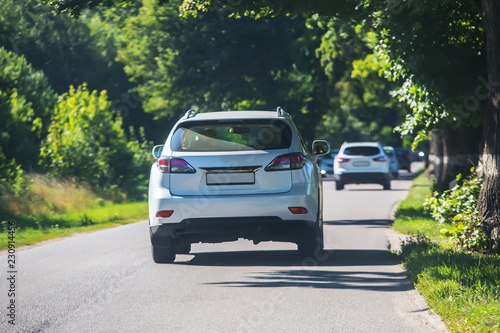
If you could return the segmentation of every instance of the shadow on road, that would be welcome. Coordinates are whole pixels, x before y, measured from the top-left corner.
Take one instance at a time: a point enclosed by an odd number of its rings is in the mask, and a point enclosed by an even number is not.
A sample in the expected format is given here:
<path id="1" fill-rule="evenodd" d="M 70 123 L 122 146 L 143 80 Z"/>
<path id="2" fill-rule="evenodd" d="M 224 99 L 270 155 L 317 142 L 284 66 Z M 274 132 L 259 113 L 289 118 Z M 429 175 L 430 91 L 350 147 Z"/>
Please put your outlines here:
<path id="1" fill-rule="evenodd" d="M 397 292 L 406 291 L 414 289 L 413 284 L 404 272 L 393 273 L 385 272 L 353 271 L 324 271 L 301 269 L 296 270 L 286 270 L 267 273 L 263 273 L 260 275 L 251 276 L 249 281 L 237 281 L 209 283 L 211 285 L 220 285 L 230 287 L 246 287 L 267 288 L 290 287 L 315 288 L 326 289 L 351 289 L 360 290 Z"/>
<path id="2" fill-rule="evenodd" d="M 355 192 L 370 192 L 389 191 L 407 191 L 407 189 L 399 189 L 383 190 L 383 188 L 378 189 L 366 188 L 356 188 L 350 187 L 352 188 L 345 188 L 344 191 Z M 361 184 L 360 186 L 362 186 Z"/>
<path id="3" fill-rule="evenodd" d="M 257 272 L 239 281 L 216 282 L 207 284 L 230 287 L 254 287 L 265 288 L 288 287 L 347 289 L 382 291 L 404 291 L 413 289 L 413 283 L 404 272 L 382 272 L 368 267 L 373 266 L 393 266 L 399 264 L 397 257 L 389 251 L 380 250 L 344 249 L 342 250 L 328 250 L 321 256 L 314 258 L 299 259 L 296 251 L 254 251 L 207 253 L 195 253 L 193 259 L 182 264 L 189 265 L 214 266 L 225 266 L 288 267 L 280 270 L 265 272 Z M 335 270 L 320 269 L 323 267 L 338 267 Z"/>
<path id="4" fill-rule="evenodd" d="M 308 266 L 321 267 L 350 266 L 367 266 L 396 265 L 400 263 L 397 256 L 388 250 L 360 249 L 341 249 L 337 250 L 326 250 L 321 254 L 314 257 L 300 258 L 297 251 L 291 250 L 265 251 L 243 251 L 221 252 L 212 252 L 190 253 L 195 256 L 189 261 L 179 263 L 188 265 L 211 266 L 253 266 L 257 267 L 261 266 L 270 267 Z"/>
<path id="5" fill-rule="evenodd" d="M 392 224 L 394 220 L 388 219 L 366 219 L 364 220 L 339 220 L 323 221 L 324 225 L 333 226 L 341 226 L 354 225 L 358 226 L 379 227 L 386 227 Z"/>

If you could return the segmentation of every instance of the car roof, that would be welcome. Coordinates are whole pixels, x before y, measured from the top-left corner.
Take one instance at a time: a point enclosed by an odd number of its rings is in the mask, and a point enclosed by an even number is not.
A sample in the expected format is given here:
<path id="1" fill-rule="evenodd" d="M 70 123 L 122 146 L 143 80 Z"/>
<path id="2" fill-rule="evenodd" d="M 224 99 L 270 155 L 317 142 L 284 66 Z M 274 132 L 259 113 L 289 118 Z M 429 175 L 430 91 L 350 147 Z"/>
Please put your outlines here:
<path id="1" fill-rule="evenodd" d="M 284 117 L 279 117 L 277 111 L 219 111 L 215 112 L 197 113 L 187 119 L 194 120 L 206 120 L 229 119 L 235 119 L 250 118 L 259 119 L 266 118 L 266 119 L 270 118 L 274 118 L 278 119 Z M 287 115 L 286 113 L 283 114 Z"/>
<path id="2" fill-rule="evenodd" d="M 346 142 L 341 146 L 345 147 L 356 146 L 370 146 L 379 147 L 380 145 L 380 143 L 378 142 Z"/>

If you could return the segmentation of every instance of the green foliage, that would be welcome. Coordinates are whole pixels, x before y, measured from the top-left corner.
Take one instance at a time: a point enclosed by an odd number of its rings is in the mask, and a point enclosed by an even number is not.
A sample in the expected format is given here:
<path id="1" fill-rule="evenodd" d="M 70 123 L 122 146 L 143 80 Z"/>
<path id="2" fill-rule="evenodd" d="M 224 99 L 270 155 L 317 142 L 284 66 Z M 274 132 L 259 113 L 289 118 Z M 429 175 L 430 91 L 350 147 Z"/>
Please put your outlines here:
<path id="1" fill-rule="evenodd" d="M 103 47 L 90 32 L 89 28 L 83 20 L 77 20 L 66 15 L 55 15 L 48 6 L 37 0 L 25 0 L 21 1 L 1 0 L 5 10 L 1 12 L 10 14 L 0 16 L 0 26 L 6 25 L 7 27 L 0 38 L 0 45 L 18 54 L 22 54 L 33 67 L 43 71 L 48 79 L 53 89 L 59 93 L 64 93 L 70 85 L 76 86 L 86 82 L 93 89 L 103 89 L 107 87 L 112 91 L 110 95 L 114 96 L 116 87 L 120 87 L 126 79 L 119 65 L 111 59 L 105 57 L 102 53 Z"/>
<path id="2" fill-rule="evenodd" d="M 61 96 L 53 115 L 48 135 L 41 148 L 41 164 L 55 174 L 64 177 L 71 177 L 75 176 L 97 188 L 107 191 L 117 196 L 113 199 L 119 199 L 122 190 L 134 195 L 138 187 L 144 192 L 145 177 L 151 164 L 145 156 L 144 144 L 137 141 L 129 142 L 121 126 L 122 121 L 119 115 L 114 118 L 105 90 L 100 93 L 95 91 L 89 92 L 84 84 L 76 89 L 71 87 L 70 92 Z"/>
<path id="3" fill-rule="evenodd" d="M 403 135 L 416 133 L 415 144 L 427 137 L 431 130 L 450 124 L 456 127 L 467 126 L 479 126 L 484 118 L 484 101 L 486 97 L 482 91 L 487 89 L 481 85 L 481 77 L 486 78 L 486 66 L 481 4 L 480 2 L 446 1 L 431 5 L 419 0 L 400 3 L 397 7 L 381 7 L 375 12 L 372 26 L 378 34 L 380 41 L 376 48 L 379 54 L 387 64 L 383 74 L 401 86 L 393 92 L 394 97 L 411 107 L 412 113 L 407 115 L 406 120 L 397 128 Z"/>
<path id="4" fill-rule="evenodd" d="M 320 41 L 315 30 L 306 29 L 303 18 L 280 17 L 256 20 L 248 18 L 237 19 L 225 17 L 214 11 L 209 11 L 196 18 L 180 19 L 178 15 L 179 0 L 160 5 L 157 0 L 145 0 L 137 4 L 140 8 L 117 8 L 107 11 L 101 19 L 116 28 L 116 37 L 118 48 L 117 59 L 127 65 L 123 68 L 136 85 L 135 90 L 143 100 L 144 109 L 159 119 L 176 119 L 189 108 L 202 112 L 220 110 L 257 109 L 275 109 L 278 105 L 283 107 L 295 117 L 306 140 L 311 141 L 317 123 L 327 108 L 328 100 L 324 93 L 327 80 L 314 53 Z"/>
<path id="5" fill-rule="evenodd" d="M 134 126 L 135 130 L 151 121 L 152 117 L 144 113 L 139 96 L 130 93 L 133 86 L 129 81 L 123 69 L 124 65 L 116 60 L 115 30 L 111 24 L 107 26 L 100 23 L 92 12 L 86 11 L 77 19 L 64 15 L 55 15 L 50 7 L 38 0 L 0 0 L 0 46 L 19 55 L 23 56 L 32 67 L 43 72 L 51 87 L 59 94 L 65 93 L 70 85 L 78 86 L 86 82 L 90 90 L 106 90 L 111 101 L 114 109 L 121 112 L 125 127 Z M 152 138 L 156 133 L 154 126 L 150 126 L 152 130 L 148 130 L 148 138 Z M 43 119 L 45 128 L 48 126 L 50 115 Z M 36 110 L 36 103 L 26 96 Z M 35 160 L 30 167 L 38 165 Z M 56 101 L 54 97 L 52 104 Z"/>
<path id="6" fill-rule="evenodd" d="M 326 28 L 321 40 L 321 44 L 316 51 L 330 83 L 329 92 L 330 104 L 328 109 L 317 129 L 317 133 L 322 137 L 327 138 L 333 146 L 339 147 L 345 141 L 369 141 L 378 140 L 387 145 L 401 146 L 401 140 L 398 135 L 393 133 L 393 129 L 402 117 L 404 108 L 391 97 L 390 91 L 396 86 L 379 75 L 383 67 L 383 61 L 371 50 L 377 41 L 374 32 L 367 32 L 347 21 L 332 18 L 327 20 L 318 16 L 314 16 L 307 21 L 310 26 L 322 26 Z"/>
<path id="7" fill-rule="evenodd" d="M 30 182 L 24 177 L 23 172 L 20 166 L 16 164 L 15 159 L 7 159 L 2 150 L 0 145 L 0 195 L 4 194 L 8 194 L 19 195 L 24 192 L 25 192 Z"/>
<path id="8" fill-rule="evenodd" d="M 430 211 L 434 219 L 440 223 L 447 223 L 453 225 L 453 229 L 442 232 L 451 239 L 460 248 L 482 252 L 486 250 L 488 240 L 486 235 L 481 228 L 481 223 L 477 215 L 476 207 L 482 182 L 481 178 L 476 175 L 473 168 L 471 174 L 468 178 L 462 180 L 461 175 L 457 175 L 457 184 L 450 190 L 441 193 L 435 192 L 432 198 L 427 199 L 424 204 Z"/>
<path id="9" fill-rule="evenodd" d="M 19 56 L 0 47 L 0 120 L 0 146 L 7 158 L 14 159 L 26 168 L 36 166 L 39 145 L 44 133 L 50 114 L 50 110 L 54 104 L 57 97 L 49 85 L 47 79 L 41 71 L 35 71 L 23 56 Z"/>

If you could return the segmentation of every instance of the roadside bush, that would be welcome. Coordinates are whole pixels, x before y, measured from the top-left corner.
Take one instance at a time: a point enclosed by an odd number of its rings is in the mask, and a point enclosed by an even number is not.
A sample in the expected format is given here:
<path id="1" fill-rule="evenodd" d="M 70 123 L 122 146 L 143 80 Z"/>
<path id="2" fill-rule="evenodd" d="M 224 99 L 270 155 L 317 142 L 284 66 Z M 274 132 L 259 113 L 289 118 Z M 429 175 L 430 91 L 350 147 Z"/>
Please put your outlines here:
<path id="1" fill-rule="evenodd" d="M 9 194 L 18 195 L 25 191 L 30 182 L 25 178 L 22 171 L 21 166 L 17 165 L 14 159 L 8 159 L 3 152 L 0 145 L 0 195 L 7 195 Z"/>
<path id="2" fill-rule="evenodd" d="M 451 224 L 455 227 L 450 230 L 443 230 L 444 235 L 450 237 L 453 242 L 460 248 L 481 252 L 485 251 L 488 241 L 487 237 L 480 227 L 480 220 L 478 219 L 476 207 L 482 181 L 477 175 L 474 169 L 471 169 L 471 175 L 463 180 L 461 175 L 456 176 L 457 184 L 452 189 L 441 193 L 435 191 L 433 196 L 425 201 L 424 206 L 429 209 L 433 218 L 440 223 L 447 223 Z"/>
<path id="3" fill-rule="evenodd" d="M 76 177 L 109 196 L 115 201 L 122 201 L 129 195 L 137 197 L 144 193 L 144 183 L 151 164 L 150 159 L 146 157 L 150 151 L 144 147 L 149 144 L 144 142 L 143 135 L 134 141 L 129 141 L 122 127 L 122 120 L 119 114 L 115 115 L 111 109 L 111 103 L 107 97 L 106 91 L 98 92 L 89 92 L 85 84 L 75 89 L 71 87 L 69 93 L 63 94 L 55 107 L 47 138 L 42 144 L 40 155 L 41 159 L 41 165 L 58 176 L 65 177 Z"/>

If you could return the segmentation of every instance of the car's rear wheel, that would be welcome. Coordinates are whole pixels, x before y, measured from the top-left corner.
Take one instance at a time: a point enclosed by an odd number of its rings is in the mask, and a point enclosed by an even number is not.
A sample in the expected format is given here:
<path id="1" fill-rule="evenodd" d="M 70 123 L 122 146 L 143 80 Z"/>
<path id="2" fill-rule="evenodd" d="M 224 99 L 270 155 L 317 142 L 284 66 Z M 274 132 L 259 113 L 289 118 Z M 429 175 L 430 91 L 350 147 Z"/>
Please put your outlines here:
<path id="1" fill-rule="evenodd" d="M 343 190 L 344 188 L 344 184 L 342 182 L 338 181 L 336 183 L 336 190 Z"/>
<path id="2" fill-rule="evenodd" d="M 175 259 L 176 255 L 174 247 L 169 245 L 169 246 L 162 247 L 151 245 L 153 259 L 155 263 L 173 263 Z"/>
<path id="3" fill-rule="evenodd" d="M 302 239 L 297 243 L 299 255 L 302 258 L 312 257 L 319 256 L 323 250 L 324 246 L 324 241 L 323 230 L 319 227 L 319 223 L 317 222 L 314 228 L 307 230 L 302 237 Z"/>

